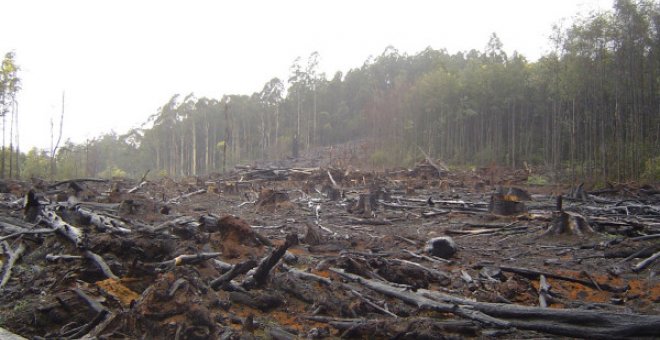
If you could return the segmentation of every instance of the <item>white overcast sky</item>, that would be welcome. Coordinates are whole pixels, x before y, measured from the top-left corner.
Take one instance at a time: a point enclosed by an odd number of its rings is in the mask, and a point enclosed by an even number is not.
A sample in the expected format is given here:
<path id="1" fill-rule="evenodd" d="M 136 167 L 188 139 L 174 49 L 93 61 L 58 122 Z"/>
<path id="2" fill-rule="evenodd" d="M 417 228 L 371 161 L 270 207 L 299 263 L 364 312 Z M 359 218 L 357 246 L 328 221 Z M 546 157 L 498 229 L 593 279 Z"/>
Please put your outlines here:
<path id="1" fill-rule="evenodd" d="M 290 65 L 297 56 L 305 57 L 317 50 L 321 57 L 320 70 L 331 76 L 338 70 L 343 72 L 362 65 L 369 56 L 377 56 L 390 44 L 403 53 L 414 54 L 429 46 L 436 49 L 445 48 L 451 53 L 473 49 L 483 50 L 492 31 L 497 33 L 509 54 L 516 49 L 532 61 L 549 50 L 548 38 L 553 24 L 594 9 L 610 9 L 611 0 L 500 0 L 394 1 L 336 0 L 332 1 L 290 0 L 262 1 L 106 1 L 0 0 L 0 53 L 15 50 L 23 88 L 19 96 L 20 144 L 22 151 L 34 146 L 48 150 L 51 143 L 50 120 L 59 120 L 62 92 L 66 93 L 63 139 L 83 142 L 111 130 L 122 133 L 141 124 L 175 93 L 219 98 L 224 94 L 250 94 L 261 89 L 264 83 L 275 76 L 287 79 Z"/>

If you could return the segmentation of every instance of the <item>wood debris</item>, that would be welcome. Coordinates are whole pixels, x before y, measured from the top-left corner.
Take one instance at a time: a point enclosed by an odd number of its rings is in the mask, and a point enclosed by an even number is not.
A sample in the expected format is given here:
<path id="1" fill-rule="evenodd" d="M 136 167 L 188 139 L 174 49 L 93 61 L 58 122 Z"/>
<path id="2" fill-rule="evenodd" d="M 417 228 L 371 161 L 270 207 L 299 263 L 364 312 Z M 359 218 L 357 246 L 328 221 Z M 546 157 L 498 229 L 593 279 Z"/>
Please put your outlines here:
<path id="1" fill-rule="evenodd" d="M 551 336 L 598 338 L 654 338 L 660 328 L 660 292 L 657 272 L 660 254 L 660 198 L 654 187 L 561 188 L 502 184 L 489 172 L 449 170 L 440 162 L 427 157 L 412 170 L 361 172 L 355 169 L 317 168 L 295 163 L 268 167 L 241 166 L 226 174 L 178 180 L 141 178 L 137 181 L 75 179 L 34 187 L 25 182 L 10 185 L 23 196 L 3 195 L 0 204 L 0 236 L 2 271 L 0 278 L 0 331 L 10 336 L 32 338 L 127 338 L 215 339 L 247 337 L 284 339 L 353 337 L 412 338 L 437 336 L 485 338 L 498 334 L 511 338 L 541 338 Z M 68 194 L 51 196 L 45 190 L 57 190 Z"/>

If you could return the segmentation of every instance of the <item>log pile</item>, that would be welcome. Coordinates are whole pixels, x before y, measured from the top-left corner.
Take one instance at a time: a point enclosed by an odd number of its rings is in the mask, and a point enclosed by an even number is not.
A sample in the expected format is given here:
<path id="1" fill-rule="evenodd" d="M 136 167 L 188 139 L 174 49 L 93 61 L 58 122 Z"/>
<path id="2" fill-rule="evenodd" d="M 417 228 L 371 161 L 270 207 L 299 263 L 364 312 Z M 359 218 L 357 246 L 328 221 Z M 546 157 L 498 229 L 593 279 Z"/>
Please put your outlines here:
<path id="1" fill-rule="evenodd" d="M 297 164 L 238 168 L 227 174 L 182 181 L 165 180 L 109 181 L 88 178 L 51 183 L 5 183 L 13 190 L 0 196 L 0 336 L 4 338 L 152 338 L 185 339 L 265 338 L 405 338 L 468 337 L 541 338 L 551 336 L 595 338 L 657 338 L 660 327 L 660 292 L 657 274 L 660 252 L 660 198 L 655 187 L 587 189 L 560 191 L 559 187 L 484 187 L 485 183 L 498 182 L 477 173 L 452 171 L 428 158 L 413 171 L 361 172 L 350 169 L 301 167 Z M 515 202 L 513 212 L 504 207 L 500 202 Z"/>

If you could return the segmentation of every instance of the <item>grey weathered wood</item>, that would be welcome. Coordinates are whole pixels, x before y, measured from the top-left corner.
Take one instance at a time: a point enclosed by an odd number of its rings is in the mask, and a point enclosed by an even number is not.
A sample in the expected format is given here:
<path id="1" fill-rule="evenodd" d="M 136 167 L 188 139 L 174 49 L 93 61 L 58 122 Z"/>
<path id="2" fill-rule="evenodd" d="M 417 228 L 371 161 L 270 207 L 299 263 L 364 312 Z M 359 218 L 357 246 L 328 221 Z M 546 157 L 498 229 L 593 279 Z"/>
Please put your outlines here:
<path id="1" fill-rule="evenodd" d="M 416 293 L 406 289 L 397 288 L 386 283 L 368 279 L 334 268 L 329 269 L 342 276 L 388 296 L 396 298 L 424 310 L 431 310 L 451 313 L 486 324 L 491 324 L 501 327 L 513 327 L 563 336 L 610 339 L 652 337 L 656 336 L 660 325 L 660 315 L 644 315 L 628 313 L 617 313 L 594 310 L 541 308 L 509 304 L 478 302 L 433 291 L 421 290 Z"/>

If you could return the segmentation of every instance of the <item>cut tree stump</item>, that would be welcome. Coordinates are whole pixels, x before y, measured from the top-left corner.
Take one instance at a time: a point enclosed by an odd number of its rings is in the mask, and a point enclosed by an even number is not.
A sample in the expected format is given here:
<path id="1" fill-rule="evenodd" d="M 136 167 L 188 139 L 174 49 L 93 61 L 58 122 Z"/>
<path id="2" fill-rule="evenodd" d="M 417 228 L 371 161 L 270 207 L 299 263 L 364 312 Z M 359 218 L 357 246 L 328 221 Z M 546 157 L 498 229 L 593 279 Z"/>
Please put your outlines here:
<path id="1" fill-rule="evenodd" d="M 489 212 L 496 215 L 508 216 L 521 214 L 525 212 L 526 208 L 524 203 L 514 199 L 517 199 L 517 197 L 513 195 L 506 195 L 498 193 L 491 195 L 489 207 Z"/>
<path id="2" fill-rule="evenodd" d="M 553 217 L 551 226 L 542 236 L 550 234 L 571 234 L 576 235 L 591 234 L 595 232 L 585 217 L 577 213 L 563 210 L 562 201 L 562 196 L 558 196 L 556 202 L 556 207 L 557 211 L 553 212 Z"/>
<path id="3" fill-rule="evenodd" d="M 360 193 L 358 200 L 353 206 L 349 206 L 349 212 L 356 214 L 371 215 L 377 208 L 377 195 L 370 193 Z"/>
<path id="4" fill-rule="evenodd" d="M 285 207 L 290 207 L 289 196 L 287 192 L 282 191 L 278 191 L 271 189 L 264 189 L 260 192 L 255 204 L 259 209 L 266 210 L 275 210 L 279 208 Z"/>

